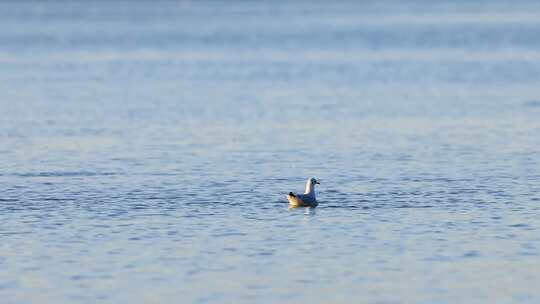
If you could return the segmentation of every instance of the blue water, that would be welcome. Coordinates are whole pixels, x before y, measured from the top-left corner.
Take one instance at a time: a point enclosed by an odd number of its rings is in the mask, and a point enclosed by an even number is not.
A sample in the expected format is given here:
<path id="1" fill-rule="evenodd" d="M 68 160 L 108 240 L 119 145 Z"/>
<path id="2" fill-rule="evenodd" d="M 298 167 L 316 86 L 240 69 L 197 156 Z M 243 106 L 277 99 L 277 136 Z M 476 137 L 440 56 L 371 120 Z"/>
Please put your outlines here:
<path id="1" fill-rule="evenodd" d="M 0 1 L 0 300 L 5 303 L 540 303 L 540 38 L 540 3 L 533 1 L 375 2 L 213 2 Z M 301 191 L 308 175 L 319 179 L 319 208 L 288 210 L 284 194 Z"/>

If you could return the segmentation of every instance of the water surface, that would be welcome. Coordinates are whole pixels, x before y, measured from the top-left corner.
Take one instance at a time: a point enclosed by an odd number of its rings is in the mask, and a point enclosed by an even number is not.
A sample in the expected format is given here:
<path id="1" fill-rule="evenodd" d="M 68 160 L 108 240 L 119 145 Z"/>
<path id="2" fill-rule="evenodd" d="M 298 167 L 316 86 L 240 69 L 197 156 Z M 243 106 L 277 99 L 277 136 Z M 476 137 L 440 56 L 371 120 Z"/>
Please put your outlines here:
<path id="1" fill-rule="evenodd" d="M 7 1 L 0 3 L 0 271 L 0 295 L 3 303 L 346 303 L 537 303 L 540 299 L 540 119 L 540 5 L 534 1 L 424 2 L 361 4 L 354 2 L 142 2 L 57 2 Z M 308 175 L 320 179 L 317 209 L 287 210 L 285 193 L 301 190 Z"/>

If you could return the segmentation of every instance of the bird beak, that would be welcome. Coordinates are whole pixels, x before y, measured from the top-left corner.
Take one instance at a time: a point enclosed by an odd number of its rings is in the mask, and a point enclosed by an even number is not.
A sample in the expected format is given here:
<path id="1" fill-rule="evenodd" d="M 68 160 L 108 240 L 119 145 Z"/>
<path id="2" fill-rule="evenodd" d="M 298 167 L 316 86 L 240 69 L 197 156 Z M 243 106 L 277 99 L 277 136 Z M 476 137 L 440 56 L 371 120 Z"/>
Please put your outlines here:
<path id="1" fill-rule="evenodd" d="M 318 181 L 314 182 L 317 184 L 320 184 L 320 182 Z"/>

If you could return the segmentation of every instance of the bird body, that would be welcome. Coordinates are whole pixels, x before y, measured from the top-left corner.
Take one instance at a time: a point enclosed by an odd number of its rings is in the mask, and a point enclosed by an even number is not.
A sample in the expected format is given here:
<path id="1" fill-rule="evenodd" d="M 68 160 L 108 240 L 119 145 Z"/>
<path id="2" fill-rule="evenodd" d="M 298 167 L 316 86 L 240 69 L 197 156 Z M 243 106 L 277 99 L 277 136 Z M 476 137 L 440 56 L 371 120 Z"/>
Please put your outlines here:
<path id="1" fill-rule="evenodd" d="M 293 208 L 298 207 L 317 207 L 318 203 L 316 199 L 315 190 L 315 185 L 320 183 L 314 178 L 309 178 L 306 183 L 305 194 L 295 194 L 290 191 L 287 197 L 289 203 L 289 207 Z"/>

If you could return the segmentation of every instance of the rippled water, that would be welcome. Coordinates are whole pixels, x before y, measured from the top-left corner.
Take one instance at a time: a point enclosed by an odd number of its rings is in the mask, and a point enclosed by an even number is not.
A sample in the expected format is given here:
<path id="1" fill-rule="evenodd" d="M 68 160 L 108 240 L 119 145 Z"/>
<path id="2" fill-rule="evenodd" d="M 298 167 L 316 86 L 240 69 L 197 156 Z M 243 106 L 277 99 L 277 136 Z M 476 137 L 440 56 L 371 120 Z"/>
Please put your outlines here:
<path id="1" fill-rule="evenodd" d="M 540 293 L 540 5 L 536 2 L 380 2 L 376 4 L 305 2 L 56 2 L 0 2 L 0 295 L 4 303 L 539 303 Z M 308 175 L 319 178 L 319 208 L 288 210 L 284 194 L 301 190 Z"/>

